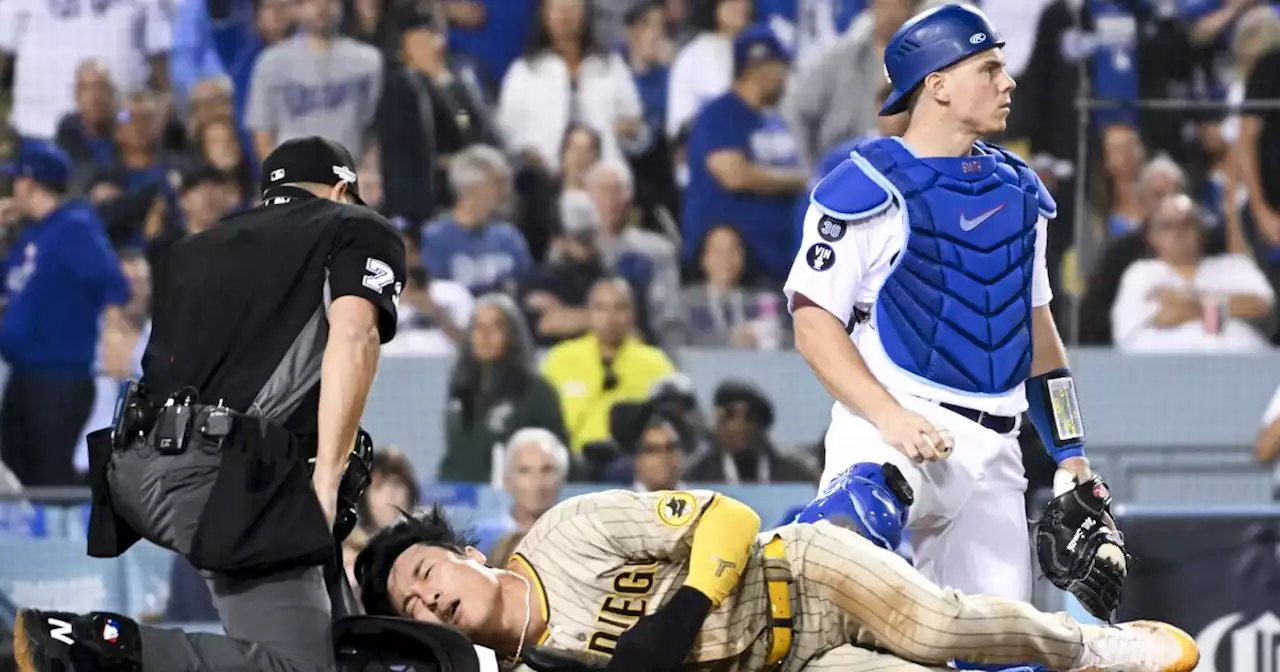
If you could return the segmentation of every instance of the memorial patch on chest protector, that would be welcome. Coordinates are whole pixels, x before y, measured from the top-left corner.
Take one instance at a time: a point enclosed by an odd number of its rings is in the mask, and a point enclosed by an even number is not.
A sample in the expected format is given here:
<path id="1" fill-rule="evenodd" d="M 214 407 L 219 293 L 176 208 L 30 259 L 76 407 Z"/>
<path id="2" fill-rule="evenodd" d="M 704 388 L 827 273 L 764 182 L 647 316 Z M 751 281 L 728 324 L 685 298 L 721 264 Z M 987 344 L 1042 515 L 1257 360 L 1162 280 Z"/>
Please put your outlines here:
<path id="1" fill-rule="evenodd" d="M 843 238 L 850 223 L 847 221 L 828 216 L 823 216 L 818 223 L 818 232 L 820 237 L 824 240 L 830 242 L 836 242 Z"/>
<path id="2" fill-rule="evenodd" d="M 825 271 L 832 267 L 835 261 L 835 253 L 831 246 L 824 243 L 816 243 L 811 246 L 806 253 L 806 260 L 808 265 L 814 270 L 820 272 Z"/>

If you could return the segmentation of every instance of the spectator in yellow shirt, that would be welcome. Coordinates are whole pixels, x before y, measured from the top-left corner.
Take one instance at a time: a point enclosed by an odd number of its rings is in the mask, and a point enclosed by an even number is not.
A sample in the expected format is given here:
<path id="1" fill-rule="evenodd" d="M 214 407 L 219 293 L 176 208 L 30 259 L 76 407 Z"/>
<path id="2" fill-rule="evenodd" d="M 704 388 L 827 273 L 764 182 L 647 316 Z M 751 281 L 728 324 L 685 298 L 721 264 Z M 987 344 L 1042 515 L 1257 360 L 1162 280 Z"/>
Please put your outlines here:
<path id="1" fill-rule="evenodd" d="M 551 348 L 542 364 L 542 374 L 559 393 L 565 423 L 574 453 L 580 454 L 583 445 L 609 437 L 609 411 L 618 401 L 643 401 L 656 382 L 674 371 L 673 363 L 662 351 L 645 343 L 636 335 L 634 297 L 628 284 L 620 278 L 604 278 L 593 285 L 588 296 L 588 333 L 582 337 L 565 341 Z"/>

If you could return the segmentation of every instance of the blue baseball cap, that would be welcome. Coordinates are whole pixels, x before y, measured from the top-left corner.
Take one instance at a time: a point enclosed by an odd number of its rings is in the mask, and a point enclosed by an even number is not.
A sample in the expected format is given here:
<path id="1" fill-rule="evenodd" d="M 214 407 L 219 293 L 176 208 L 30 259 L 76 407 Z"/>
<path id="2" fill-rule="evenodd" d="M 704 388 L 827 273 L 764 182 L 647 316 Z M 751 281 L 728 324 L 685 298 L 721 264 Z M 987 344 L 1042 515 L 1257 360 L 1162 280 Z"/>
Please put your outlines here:
<path id="1" fill-rule="evenodd" d="M 790 64 L 792 57 L 790 51 L 770 28 L 762 25 L 753 25 L 745 30 L 736 37 L 733 46 L 733 65 L 735 75 L 739 75 L 749 66 L 767 60 L 772 60 Z"/>
<path id="2" fill-rule="evenodd" d="M 65 191 L 71 173 L 71 160 L 56 144 L 47 141 L 26 139 L 20 142 L 17 153 L 12 162 L 3 166 L 2 172 L 12 178 L 30 178 L 46 187 L 59 192 Z"/>

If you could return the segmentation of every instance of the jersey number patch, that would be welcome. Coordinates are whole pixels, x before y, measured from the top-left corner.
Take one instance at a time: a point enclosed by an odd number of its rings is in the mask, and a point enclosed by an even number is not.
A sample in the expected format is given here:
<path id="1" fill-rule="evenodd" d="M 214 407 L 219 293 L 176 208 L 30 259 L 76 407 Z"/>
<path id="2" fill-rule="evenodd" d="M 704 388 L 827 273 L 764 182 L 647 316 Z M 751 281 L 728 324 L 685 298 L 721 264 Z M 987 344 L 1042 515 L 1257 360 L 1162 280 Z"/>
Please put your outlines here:
<path id="1" fill-rule="evenodd" d="M 361 283 L 367 288 L 377 293 L 381 293 L 384 289 L 395 281 L 394 273 L 391 267 L 386 263 L 374 258 L 368 258 L 366 262 L 366 273 Z"/>

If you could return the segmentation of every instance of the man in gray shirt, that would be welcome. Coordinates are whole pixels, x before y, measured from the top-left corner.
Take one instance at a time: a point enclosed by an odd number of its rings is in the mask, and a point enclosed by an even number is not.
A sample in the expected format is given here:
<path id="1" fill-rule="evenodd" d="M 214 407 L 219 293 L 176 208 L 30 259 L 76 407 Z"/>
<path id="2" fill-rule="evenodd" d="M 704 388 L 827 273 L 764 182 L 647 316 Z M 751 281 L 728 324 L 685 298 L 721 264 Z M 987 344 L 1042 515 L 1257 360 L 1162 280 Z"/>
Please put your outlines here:
<path id="1" fill-rule="evenodd" d="M 260 156 L 265 156 L 284 140 L 315 135 L 334 141 L 348 148 L 358 162 L 367 148 L 367 138 L 382 90 L 383 58 L 376 48 L 338 34 L 341 6 L 339 0 L 303 0 L 300 4 L 300 35 L 267 48 L 255 65 L 247 101 L 246 124 L 254 133 L 255 146 Z"/>
<path id="2" fill-rule="evenodd" d="M 877 0 L 852 23 L 838 40 L 824 49 L 814 62 L 796 74 L 781 105 L 782 114 L 798 140 L 802 163 L 810 169 L 814 168 L 824 153 L 841 143 L 875 131 L 878 109 L 873 92 L 886 81 L 882 57 L 884 46 L 903 23 L 914 14 L 924 0 Z"/>

